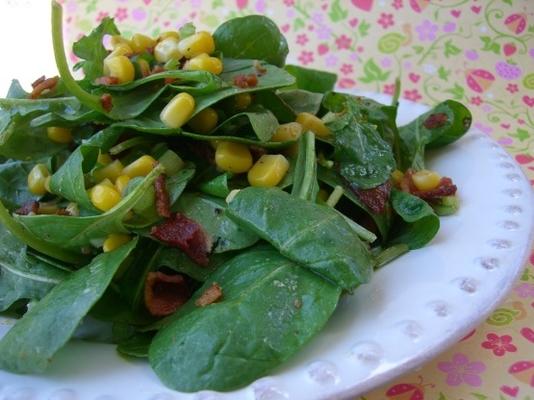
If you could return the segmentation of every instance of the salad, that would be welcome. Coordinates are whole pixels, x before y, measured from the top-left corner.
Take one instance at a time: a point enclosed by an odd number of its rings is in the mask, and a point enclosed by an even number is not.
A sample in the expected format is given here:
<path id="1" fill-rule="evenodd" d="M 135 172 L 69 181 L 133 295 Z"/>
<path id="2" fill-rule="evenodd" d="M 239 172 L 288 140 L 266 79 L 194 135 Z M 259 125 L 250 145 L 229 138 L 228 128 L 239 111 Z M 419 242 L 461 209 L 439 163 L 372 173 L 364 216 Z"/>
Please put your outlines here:
<path id="1" fill-rule="evenodd" d="M 126 357 L 146 358 L 165 386 L 185 392 L 236 389 L 261 377 L 299 351 L 328 322 L 341 296 L 349 295 L 370 279 L 374 270 L 407 252 L 427 245 L 440 229 L 439 216 L 455 213 L 459 205 L 453 181 L 425 168 L 425 150 L 447 145 L 464 135 L 472 122 L 469 110 L 449 99 L 405 126 L 396 126 L 397 95 L 391 105 L 334 91 L 336 75 L 284 63 L 289 50 L 285 39 L 271 19 L 256 15 L 228 20 L 212 33 L 197 30 L 189 23 L 177 31 L 161 32 L 156 39 L 139 33 L 123 37 L 110 17 L 72 46 L 84 79 L 76 80 L 69 69 L 62 40 L 62 6 L 52 2 L 53 42 L 59 77 L 37 78 L 28 94 L 15 79 L 5 99 L 0 99 L 0 312 L 20 319 L 0 341 L 0 368 L 17 373 L 39 373 L 45 370 L 58 350 L 71 339 L 83 320 L 102 320 L 107 339 Z"/>

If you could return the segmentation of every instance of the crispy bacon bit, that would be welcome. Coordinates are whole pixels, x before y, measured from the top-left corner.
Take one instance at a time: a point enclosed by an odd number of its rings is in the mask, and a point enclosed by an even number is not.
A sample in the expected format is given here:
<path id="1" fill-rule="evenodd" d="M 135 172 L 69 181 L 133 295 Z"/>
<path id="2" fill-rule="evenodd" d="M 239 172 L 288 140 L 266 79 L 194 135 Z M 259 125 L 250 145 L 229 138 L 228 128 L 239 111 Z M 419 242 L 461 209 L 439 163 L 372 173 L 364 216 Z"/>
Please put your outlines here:
<path id="1" fill-rule="evenodd" d="M 234 78 L 234 85 L 244 89 L 245 88 L 249 88 L 256 87 L 258 83 L 257 75 L 255 74 L 247 74 L 249 75 L 239 74 L 241 75 L 236 75 Z"/>
<path id="2" fill-rule="evenodd" d="M 39 208 L 39 203 L 36 201 L 29 201 L 21 206 L 20 208 L 15 211 L 16 214 L 21 215 L 28 215 L 32 213 L 37 215 Z"/>
<path id="3" fill-rule="evenodd" d="M 45 75 L 43 75 L 37 79 L 31 84 L 32 88 L 34 88 L 40 84 L 46 79 Z"/>
<path id="4" fill-rule="evenodd" d="M 96 85 L 104 85 L 108 86 L 111 85 L 115 85 L 119 83 L 119 79 L 117 77 L 109 76 L 103 76 L 96 79 L 95 82 Z"/>
<path id="5" fill-rule="evenodd" d="M 453 184 L 452 179 L 448 177 L 442 177 L 437 187 L 433 189 L 426 191 L 419 191 L 413 182 L 413 170 L 409 169 L 404 173 L 404 177 L 400 183 L 400 189 L 405 192 L 409 193 L 420 198 L 431 202 L 436 200 L 442 197 L 454 195 L 457 190 L 457 186 Z"/>
<path id="6" fill-rule="evenodd" d="M 448 118 L 447 114 L 443 113 L 436 113 L 431 115 L 424 121 L 423 125 L 428 129 L 434 129 L 439 128 L 443 126 L 447 123 L 448 119 Z"/>
<path id="7" fill-rule="evenodd" d="M 164 84 L 171 84 L 175 82 L 176 80 L 176 78 L 173 78 L 169 77 L 164 79 Z"/>
<path id="8" fill-rule="evenodd" d="M 385 212 L 388 202 L 392 186 L 390 181 L 386 181 L 386 182 L 374 188 L 370 189 L 362 189 L 356 188 L 351 185 L 351 189 L 366 206 L 374 213 L 381 214 Z"/>
<path id="9" fill-rule="evenodd" d="M 112 107 L 113 107 L 112 100 L 112 96 L 108 93 L 104 94 L 100 97 L 101 104 L 104 110 L 107 112 L 111 111 Z"/>
<path id="10" fill-rule="evenodd" d="M 213 282 L 211 286 L 207 288 L 195 302 L 195 305 L 199 307 L 204 307 L 221 300 L 223 296 L 223 293 L 221 288 L 217 282 Z"/>
<path id="11" fill-rule="evenodd" d="M 169 315 L 173 313 L 186 302 L 191 296 L 191 291 L 186 281 L 182 275 L 168 275 L 161 272 L 149 272 L 145 282 L 144 295 L 145 305 L 150 314 L 157 317 L 161 317 Z"/>
<path id="12" fill-rule="evenodd" d="M 159 216 L 167 218 L 171 217 L 170 203 L 166 185 L 166 177 L 164 174 L 160 174 L 157 178 L 154 184 L 156 197 L 156 209 Z"/>
<path id="13" fill-rule="evenodd" d="M 207 266 L 209 262 L 208 255 L 211 248 L 211 241 L 198 223 L 188 218 L 184 214 L 177 213 L 162 223 L 153 227 L 151 231 L 151 235 L 163 242 L 171 246 L 178 247 L 188 255 L 193 261 L 202 266 Z"/>
<path id="14" fill-rule="evenodd" d="M 267 73 L 267 69 L 263 66 L 259 60 L 255 60 L 253 64 L 258 76 L 262 76 L 266 74 Z"/>
<path id="15" fill-rule="evenodd" d="M 57 84 L 59 80 L 59 76 L 56 76 L 51 78 L 45 79 L 36 84 L 37 85 L 33 87 L 33 91 L 30 93 L 29 98 L 34 99 L 35 99 L 39 98 L 42 93 L 46 90 L 52 90 Z"/>

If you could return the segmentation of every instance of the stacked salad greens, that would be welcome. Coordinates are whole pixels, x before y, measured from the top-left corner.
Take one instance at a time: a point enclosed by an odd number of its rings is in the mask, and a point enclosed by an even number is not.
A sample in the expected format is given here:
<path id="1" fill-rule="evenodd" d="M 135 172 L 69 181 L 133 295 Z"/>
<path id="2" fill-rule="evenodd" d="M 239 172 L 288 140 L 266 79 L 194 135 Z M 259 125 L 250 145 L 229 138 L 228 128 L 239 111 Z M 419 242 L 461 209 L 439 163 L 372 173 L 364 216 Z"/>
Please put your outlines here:
<path id="1" fill-rule="evenodd" d="M 363 97 L 333 92 L 336 75 L 285 64 L 287 42 L 274 23 L 264 16 L 250 16 L 226 21 L 213 34 L 197 33 L 191 24 L 155 39 L 141 35 L 123 39 L 113 21 L 106 17 L 94 31 L 73 45 L 85 78 L 75 81 L 68 68 L 62 39 L 61 7 L 53 3 L 53 42 L 60 77 L 36 80 L 32 93 L 26 93 L 15 79 L 0 107 L 0 312 L 21 318 L 0 342 L 0 368 L 17 373 L 41 373 L 86 319 L 103 321 L 110 340 L 125 357 L 148 357 L 151 366 L 166 386 L 183 391 L 235 389 L 261 377 L 296 353 L 327 323 L 341 297 L 370 280 L 373 270 L 408 251 L 427 245 L 439 230 L 439 216 L 457 210 L 456 185 L 425 167 L 425 149 L 444 146 L 463 136 L 471 124 L 470 112 L 462 105 L 449 99 L 405 126 L 396 126 L 397 100 L 388 106 Z M 102 44 L 109 34 L 116 46 L 112 53 Z"/>

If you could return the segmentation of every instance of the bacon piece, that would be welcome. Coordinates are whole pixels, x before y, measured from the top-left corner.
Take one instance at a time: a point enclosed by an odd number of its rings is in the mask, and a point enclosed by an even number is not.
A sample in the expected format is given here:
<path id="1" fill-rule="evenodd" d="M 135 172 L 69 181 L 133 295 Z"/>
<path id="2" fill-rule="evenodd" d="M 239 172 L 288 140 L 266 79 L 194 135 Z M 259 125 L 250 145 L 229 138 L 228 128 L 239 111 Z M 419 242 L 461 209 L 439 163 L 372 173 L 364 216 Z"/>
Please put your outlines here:
<path id="1" fill-rule="evenodd" d="M 223 296 L 223 292 L 222 289 L 217 282 L 213 282 L 211 286 L 207 288 L 195 302 L 195 305 L 199 307 L 204 307 L 221 300 Z"/>
<path id="2" fill-rule="evenodd" d="M 267 69 L 262 65 L 260 61 L 256 60 L 255 60 L 253 64 L 258 76 L 262 76 L 266 74 L 267 73 Z"/>
<path id="3" fill-rule="evenodd" d="M 426 191 L 420 191 L 413 193 L 415 195 L 425 200 L 430 201 L 434 201 L 442 197 L 455 195 L 457 191 L 457 186 L 453 184 L 452 180 L 448 177 L 443 177 L 436 188 Z"/>
<path id="4" fill-rule="evenodd" d="M 156 201 L 155 203 L 157 212 L 159 216 L 167 218 L 171 217 L 170 203 L 169 196 L 167 191 L 166 182 L 166 177 L 164 174 L 160 174 L 157 178 L 154 184 L 156 197 Z"/>
<path id="5" fill-rule="evenodd" d="M 108 93 L 104 94 L 100 97 L 101 104 L 104 110 L 107 112 L 111 111 L 112 107 L 113 107 L 112 100 L 112 96 Z"/>
<path id="6" fill-rule="evenodd" d="M 164 67 L 160 65 L 155 65 L 152 70 L 150 75 L 160 73 L 165 71 Z"/>
<path id="7" fill-rule="evenodd" d="M 31 84 L 32 88 L 34 88 L 40 84 L 46 79 L 45 75 L 43 75 L 37 79 Z"/>
<path id="8" fill-rule="evenodd" d="M 256 87 L 258 83 L 257 75 L 255 74 L 249 74 L 247 75 L 243 74 L 239 74 L 241 75 L 236 75 L 234 78 L 234 85 L 244 89 L 245 88 L 249 88 Z"/>
<path id="9" fill-rule="evenodd" d="M 29 201 L 24 204 L 18 209 L 14 212 L 17 214 L 20 215 L 28 215 L 32 213 L 37 215 L 39 208 L 39 203 L 36 201 Z"/>
<path id="10" fill-rule="evenodd" d="M 111 85 L 115 85 L 119 83 L 119 79 L 117 77 L 109 76 L 103 76 L 96 79 L 95 82 L 96 85 L 104 85 L 108 86 Z"/>
<path id="11" fill-rule="evenodd" d="M 144 295 L 145 305 L 150 314 L 157 317 L 161 317 L 169 315 L 173 313 L 186 302 L 191 296 L 191 291 L 186 281 L 182 275 L 170 275 L 159 272 L 149 272 L 145 282 Z"/>
<path id="12" fill-rule="evenodd" d="M 447 123 L 448 119 L 448 118 L 447 114 L 443 113 L 434 113 L 436 114 L 432 114 L 424 121 L 423 125 L 428 129 L 434 129 L 439 128 L 443 126 Z"/>
<path id="13" fill-rule="evenodd" d="M 361 189 L 354 187 L 354 185 L 349 186 L 351 189 L 366 206 L 374 213 L 381 214 L 385 212 L 388 202 L 391 190 L 391 183 L 389 180 L 384 183 L 374 188 L 368 189 Z"/>
<path id="14" fill-rule="evenodd" d="M 55 76 L 55 77 L 44 79 L 38 83 L 39 80 L 33 83 L 37 83 L 32 92 L 30 93 L 29 98 L 34 99 L 35 99 L 39 98 L 42 93 L 46 90 L 52 90 L 57 84 L 59 80 L 59 76 Z"/>
<path id="15" fill-rule="evenodd" d="M 211 241 L 198 223 L 188 218 L 184 214 L 176 213 L 175 215 L 158 225 L 154 226 L 151 230 L 151 235 L 163 242 L 171 246 L 178 247 L 188 255 L 193 261 L 202 266 L 207 266 L 209 262 L 208 256 L 211 246 Z"/>
<path id="16" fill-rule="evenodd" d="M 175 82 L 176 80 L 176 78 L 173 78 L 169 77 L 164 79 L 164 84 L 171 84 Z"/>

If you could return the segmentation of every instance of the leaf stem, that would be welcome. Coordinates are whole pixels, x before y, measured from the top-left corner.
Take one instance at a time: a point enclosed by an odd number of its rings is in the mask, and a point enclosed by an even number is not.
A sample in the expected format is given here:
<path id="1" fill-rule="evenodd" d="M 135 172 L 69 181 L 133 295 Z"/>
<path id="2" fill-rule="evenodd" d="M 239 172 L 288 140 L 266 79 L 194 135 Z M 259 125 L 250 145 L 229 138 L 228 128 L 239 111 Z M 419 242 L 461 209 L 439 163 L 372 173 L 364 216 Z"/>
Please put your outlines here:
<path id="1" fill-rule="evenodd" d="M 378 269 L 382 267 L 397 258 L 401 256 L 409 251 L 409 246 L 405 244 L 397 244 L 385 249 L 376 256 L 376 265 L 375 269 Z"/>

